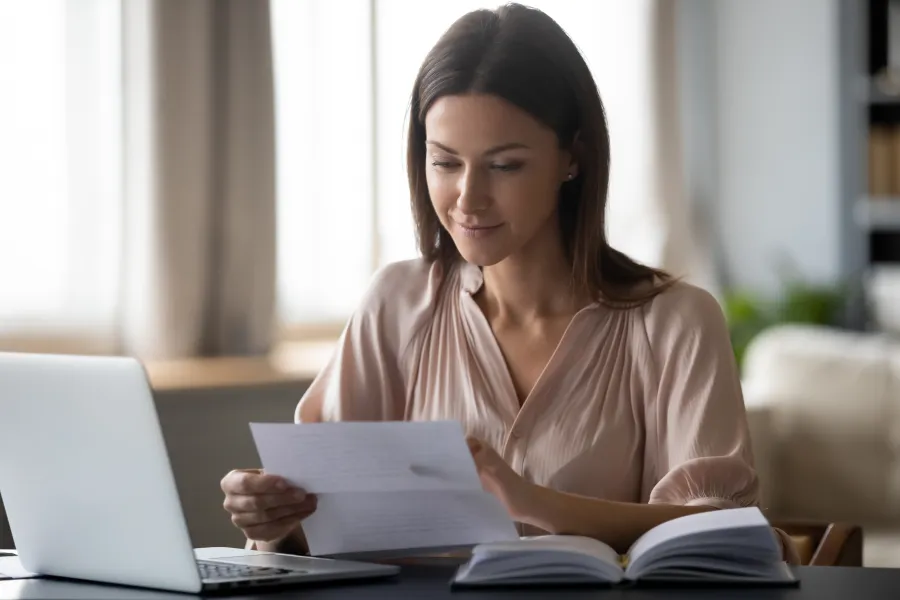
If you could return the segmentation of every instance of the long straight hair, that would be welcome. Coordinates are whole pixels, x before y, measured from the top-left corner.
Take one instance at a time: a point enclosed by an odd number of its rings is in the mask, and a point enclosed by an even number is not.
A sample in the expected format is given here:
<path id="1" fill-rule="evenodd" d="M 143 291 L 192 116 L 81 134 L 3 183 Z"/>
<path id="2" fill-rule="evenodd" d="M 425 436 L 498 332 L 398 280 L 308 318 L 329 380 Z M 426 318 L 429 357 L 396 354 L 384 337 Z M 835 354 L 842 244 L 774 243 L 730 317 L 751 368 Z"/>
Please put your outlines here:
<path id="1" fill-rule="evenodd" d="M 572 269 L 572 284 L 598 301 L 613 305 L 643 303 L 670 285 L 673 279 L 665 272 L 640 264 L 609 245 L 604 227 L 610 171 L 610 142 L 604 107 L 590 70 L 574 43 L 554 20 L 539 10 L 512 3 L 493 10 L 477 10 L 462 16 L 448 29 L 426 56 L 415 80 L 411 98 L 406 162 L 419 252 L 427 261 L 440 261 L 447 269 L 462 257 L 437 216 L 426 185 L 425 115 L 437 100 L 447 95 L 486 94 L 500 97 L 522 109 L 555 132 L 561 148 L 574 150 L 579 166 L 577 177 L 561 185 L 558 209 L 564 251 Z"/>

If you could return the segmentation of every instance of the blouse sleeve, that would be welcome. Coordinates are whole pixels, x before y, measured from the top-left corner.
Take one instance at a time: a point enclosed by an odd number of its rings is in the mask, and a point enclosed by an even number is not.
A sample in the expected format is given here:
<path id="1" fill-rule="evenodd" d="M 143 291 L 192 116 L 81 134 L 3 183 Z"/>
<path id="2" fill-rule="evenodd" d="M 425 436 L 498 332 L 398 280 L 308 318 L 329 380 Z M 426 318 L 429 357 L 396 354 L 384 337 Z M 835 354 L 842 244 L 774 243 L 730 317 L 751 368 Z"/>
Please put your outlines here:
<path id="1" fill-rule="evenodd" d="M 431 313 L 431 268 L 422 261 L 405 261 L 386 266 L 376 274 L 361 304 L 349 320 L 329 361 L 304 394 L 295 411 L 295 422 L 403 420 L 405 411 L 408 375 L 404 365 L 406 349 L 416 330 Z"/>
<path id="2" fill-rule="evenodd" d="M 754 464 L 748 425 L 739 374 L 724 316 L 716 299 L 705 290 L 685 284 L 680 284 L 656 298 L 649 306 L 645 321 L 653 362 L 656 366 L 658 386 L 646 405 L 647 439 L 644 475 L 644 496 L 651 503 L 712 506 L 720 509 L 759 505 L 759 483 Z M 776 530 L 788 562 L 796 562 L 796 555 L 789 537 Z"/>

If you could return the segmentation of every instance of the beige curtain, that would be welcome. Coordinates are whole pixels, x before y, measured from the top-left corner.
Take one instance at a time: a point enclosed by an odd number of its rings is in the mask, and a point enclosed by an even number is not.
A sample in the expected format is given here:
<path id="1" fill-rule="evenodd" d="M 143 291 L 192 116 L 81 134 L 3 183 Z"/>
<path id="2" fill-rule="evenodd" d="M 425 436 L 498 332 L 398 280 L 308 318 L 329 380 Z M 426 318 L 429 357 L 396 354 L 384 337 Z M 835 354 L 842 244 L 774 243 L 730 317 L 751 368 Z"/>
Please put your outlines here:
<path id="1" fill-rule="evenodd" d="M 265 353 L 271 343 L 275 298 L 275 148 L 272 62 L 268 1 L 262 0 L 127 0 L 124 4 L 125 79 L 125 187 L 126 205 L 122 350 L 146 358 L 164 359 L 203 355 L 241 355 Z"/>
<path id="2" fill-rule="evenodd" d="M 652 94 L 657 142 L 655 161 L 657 172 L 654 197 L 661 216 L 659 255 L 658 264 L 673 274 L 717 294 L 719 287 L 706 224 L 699 199 L 693 197 L 693 186 L 688 182 L 685 158 L 685 127 L 695 125 L 685 123 L 682 103 L 685 98 L 680 87 L 686 83 L 684 75 L 685 61 L 692 58 L 679 54 L 678 29 L 679 3 L 668 0 L 652 0 L 650 10 L 652 74 Z"/>
<path id="3" fill-rule="evenodd" d="M 593 17 L 586 23 L 574 20 L 569 27 L 586 51 L 606 106 L 612 145 L 610 191 L 607 219 L 607 232 L 612 245 L 641 262 L 660 268 L 716 293 L 716 278 L 704 234 L 705 228 L 686 173 L 685 136 L 687 124 L 684 118 L 684 65 L 678 51 L 678 13 L 681 3 L 668 0 L 599 0 L 585 3 L 584 11 Z"/>

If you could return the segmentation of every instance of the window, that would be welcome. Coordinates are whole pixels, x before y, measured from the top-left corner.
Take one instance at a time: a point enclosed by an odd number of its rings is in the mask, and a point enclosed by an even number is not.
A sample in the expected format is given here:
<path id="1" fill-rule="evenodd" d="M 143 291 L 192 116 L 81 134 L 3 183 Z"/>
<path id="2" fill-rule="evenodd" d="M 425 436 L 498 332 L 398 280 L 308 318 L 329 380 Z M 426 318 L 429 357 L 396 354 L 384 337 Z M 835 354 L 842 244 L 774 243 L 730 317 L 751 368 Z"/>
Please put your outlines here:
<path id="1" fill-rule="evenodd" d="M 275 66 L 277 141 L 278 296 L 281 318 L 289 324 L 339 322 L 347 317 L 360 297 L 377 262 L 373 213 L 373 133 L 370 13 L 368 0 L 303 0 L 277 0 L 272 3 L 273 58 Z"/>
<path id="2" fill-rule="evenodd" d="M 475 8 L 494 8 L 500 3 L 471 0 L 440 2 L 417 0 L 272 0 L 278 130 L 279 298 L 281 319 L 292 326 L 330 323 L 339 327 L 357 305 L 375 269 L 385 263 L 416 256 L 405 167 L 405 141 L 408 104 L 414 78 L 424 55 L 456 18 Z M 649 1 L 608 0 L 536 0 L 529 3 L 554 17 L 577 43 L 594 73 L 608 111 L 613 148 L 609 217 L 611 240 L 640 260 L 654 254 L 652 236 L 637 236 L 633 233 L 652 220 L 642 203 L 651 197 L 647 170 L 651 103 Z"/>
<path id="3" fill-rule="evenodd" d="M 0 343 L 8 347 L 39 338 L 63 338 L 76 338 L 104 350 L 112 347 L 118 304 L 119 245 L 121 205 L 120 182 L 120 122 L 121 88 L 119 3 L 107 0 L 48 0 L 40 2 L 0 2 L 0 72 L 5 80 L 0 101 L 0 179 L 4 187 L 0 201 Z"/>

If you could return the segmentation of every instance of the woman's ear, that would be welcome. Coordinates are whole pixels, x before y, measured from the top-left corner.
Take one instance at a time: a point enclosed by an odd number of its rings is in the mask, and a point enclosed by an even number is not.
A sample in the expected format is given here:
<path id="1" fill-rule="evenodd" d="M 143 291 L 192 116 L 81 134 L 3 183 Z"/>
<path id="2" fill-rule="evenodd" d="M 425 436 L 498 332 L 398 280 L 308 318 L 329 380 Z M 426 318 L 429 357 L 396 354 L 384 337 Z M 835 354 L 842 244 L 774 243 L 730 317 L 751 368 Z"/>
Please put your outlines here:
<path id="1" fill-rule="evenodd" d="M 576 132 L 571 145 L 567 153 L 568 157 L 567 163 L 565 167 L 564 181 L 570 181 L 576 178 L 580 172 L 580 158 L 582 155 L 582 145 L 579 132 Z"/>

